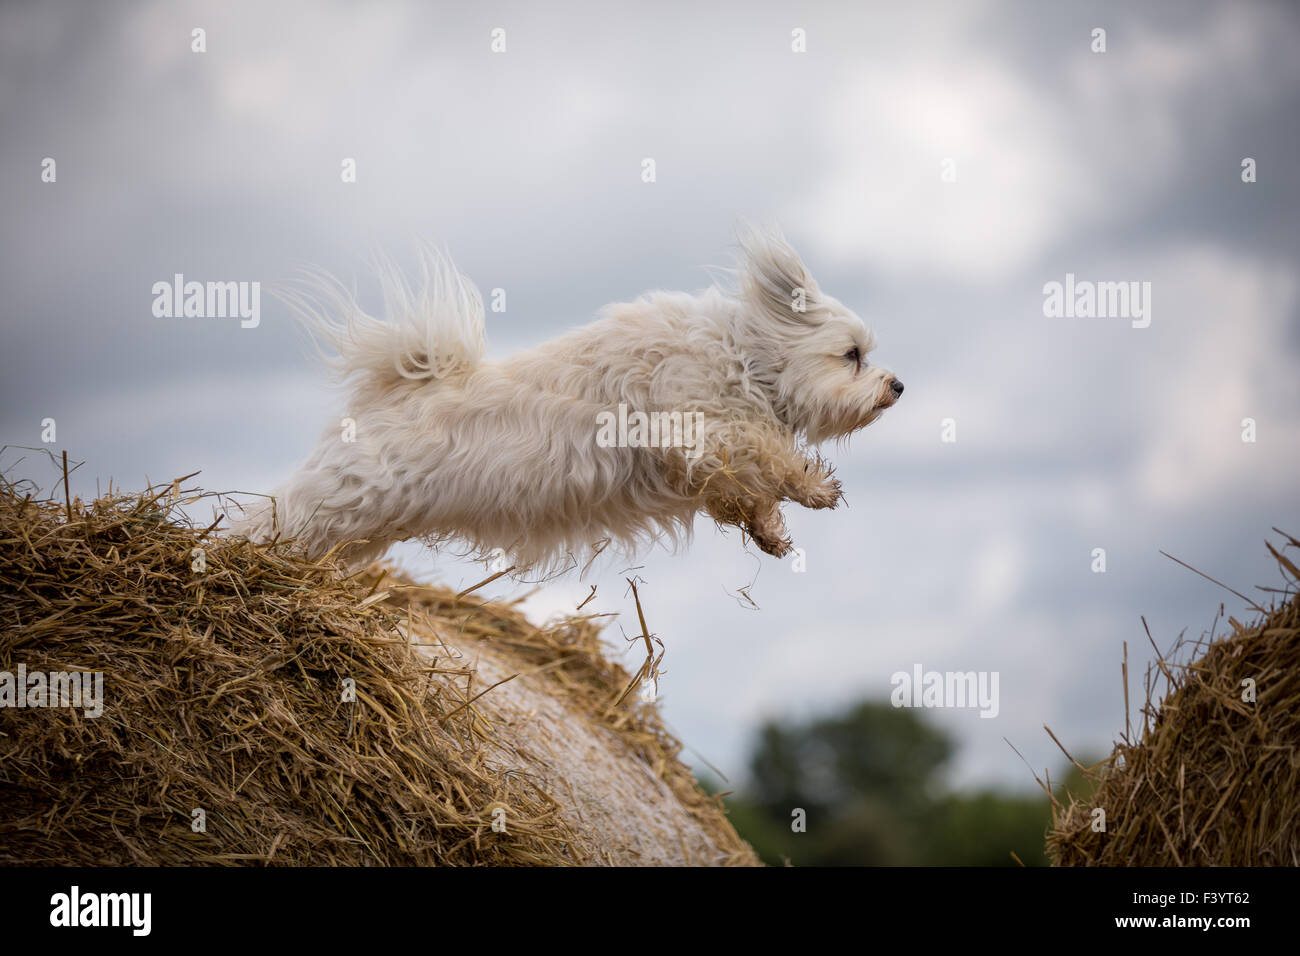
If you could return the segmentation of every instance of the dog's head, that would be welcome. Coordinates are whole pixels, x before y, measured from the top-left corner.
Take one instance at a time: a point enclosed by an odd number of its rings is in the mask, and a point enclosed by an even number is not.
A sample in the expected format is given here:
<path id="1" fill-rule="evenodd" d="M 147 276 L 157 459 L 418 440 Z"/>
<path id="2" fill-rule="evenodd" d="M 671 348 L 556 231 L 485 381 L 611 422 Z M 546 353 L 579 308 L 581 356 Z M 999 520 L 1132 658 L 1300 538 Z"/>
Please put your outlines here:
<path id="1" fill-rule="evenodd" d="M 777 416 L 814 445 L 830 438 L 842 438 L 874 421 L 902 395 L 903 385 L 891 372 L 868 361 L 876 340 L 858 316 L 837 300 L 822 292 L 797 253 L 779 234 L 750 229 L 741 235 L 740 296 L 739 327 L 753 377 L 770 393 Z"/>

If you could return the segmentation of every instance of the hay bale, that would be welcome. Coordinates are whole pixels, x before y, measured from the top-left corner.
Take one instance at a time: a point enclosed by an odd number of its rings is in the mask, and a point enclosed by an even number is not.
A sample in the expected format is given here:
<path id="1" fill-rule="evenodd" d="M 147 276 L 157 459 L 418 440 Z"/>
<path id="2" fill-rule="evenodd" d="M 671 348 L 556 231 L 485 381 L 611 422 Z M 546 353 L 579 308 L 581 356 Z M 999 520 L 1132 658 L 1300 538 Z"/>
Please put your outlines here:
<path id="1" fill-rule="evenodd" d="M 1089 800 L 1054 806 L 1054 822 L 1046 840 L 1050 859 L 1061 866 L 1239 866 L 1300 865 L 1300 592 L 1295 588 L 1300 572 L 1284 551 L 1300 547 L 1298 539 L 1284 534 L 1288 542 L 1281 551 L 1269 546 L 1290 586 L 1249 626 L 1230 618 L 1231 635 L 1178 648 L 1195 654 L 1187 664 L 1161 659 L 1149 675 L 1143 733 L 1134 743 L 1127 733 L 1107 760 L 1090 772 L 1097 789 Z M 1093 830 L 1094 808 L 1105 810 L 1105 831 Z M 1165 697 L 1157 706 L 1151 697 L 1160 678 L 1165 679 Z M 1253 681 L 1255 700 L 1249 698 L 1247 681 Z"/>
<path id="2" fill-rule="evenodd" d="M 4 594 L 0 672 L 103 671 L 103 715 L 65 706 L 0 708 L 0 865 L 267 864 L 279 865 L 756 864 L 757 859 L 728 823 L 719 803 L 699 790 L 653 705 L 622 694 L 631 677 L 605 657 L 595 623 L 583 617 L 537 628 L 514 609 L 389 577 L 344 578 L 328 563 L 308 563 L 286 546 L 258 547 L 192 526 L 175 507 L 195 498 L 166 488 L 135 496 L 109 495 L 90 503 L 37 500 L 6 479 L 0 482 L 0 594 Z"/>

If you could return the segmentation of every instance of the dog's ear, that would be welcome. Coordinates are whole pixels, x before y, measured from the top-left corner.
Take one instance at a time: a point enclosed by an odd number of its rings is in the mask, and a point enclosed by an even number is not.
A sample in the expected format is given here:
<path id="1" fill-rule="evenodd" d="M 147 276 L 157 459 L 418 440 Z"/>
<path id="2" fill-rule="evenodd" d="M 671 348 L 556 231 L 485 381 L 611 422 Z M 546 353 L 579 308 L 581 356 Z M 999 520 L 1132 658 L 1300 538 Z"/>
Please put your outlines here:
<path id="1" fill-rule="evenodd" d="M 782 325 L 807 325 L 815 322 L 814 311 L 819 295 L 819 289 L 796 251 L 776 229 L 761 229 L 746 225 L 741 227 L 739 238 L 742 254 L 739 272 L 741 296 L 757 313 Z"/>

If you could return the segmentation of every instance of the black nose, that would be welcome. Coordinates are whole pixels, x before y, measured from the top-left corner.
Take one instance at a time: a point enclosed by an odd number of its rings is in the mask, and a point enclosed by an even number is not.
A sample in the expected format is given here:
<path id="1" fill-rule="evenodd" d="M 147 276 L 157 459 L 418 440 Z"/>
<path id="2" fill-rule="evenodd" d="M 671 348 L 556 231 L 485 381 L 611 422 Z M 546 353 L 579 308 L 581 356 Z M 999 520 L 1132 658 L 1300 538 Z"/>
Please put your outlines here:
<path id="1" fill-rule="evenodd" d="M 894 379 L 891 385 L 891 388 L 895 395 L 901 395 L 904 390 L 904 385 L 900 380 Z"/>

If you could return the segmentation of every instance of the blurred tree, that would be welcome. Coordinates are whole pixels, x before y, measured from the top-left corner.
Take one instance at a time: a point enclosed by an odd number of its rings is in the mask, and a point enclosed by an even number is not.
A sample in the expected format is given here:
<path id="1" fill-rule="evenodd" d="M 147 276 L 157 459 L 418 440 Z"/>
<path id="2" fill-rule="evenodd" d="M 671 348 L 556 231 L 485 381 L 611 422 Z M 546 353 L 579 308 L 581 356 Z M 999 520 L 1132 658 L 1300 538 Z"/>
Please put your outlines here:
<path id="1" fill-rule="evenodd" d="M 870 794 L 889 804 L 900 805 L 919 798 L 938 768 L 951 757 L 951 742 L 939 732 L 916 719 L 910 711 L 872 703 L 862 703 L 840 716 L 819 719 L 805 725 L 783 726 L 770 721 L 760 729 L 759 741 L 751 758 L 752 797 L 763 807 L 788 814 L 791 807 L 803 807 L 810 812 L 823 812 L 843 804 L 855 794 Z"/>
<path id="2" fill-rule="evenodd" d="M 767 863 L 802 865 L 1015 865 L 1012 851 L 1027 865 L 1045 865 L 1044 835 L 1051 818 L 1047 795 L 1008 794 L 990 790 L 944 793 L 940 786 L 941 775 L 954 750 L 951 739 L 912 710 L 863 701 L 844 713 L 797 723 L 766 722 L 760 729 L 750 760 L 750 783 L 742 792 L 726 797 L 733 824 Z M 1089 783 L 1077 769 L 1071 767 L 1058 793 L 1068 787 L 1077 796 L 1087 796 Z M 801 809 L 806 819 L 806 832 L 798 832 L 791 826 Z"/>

